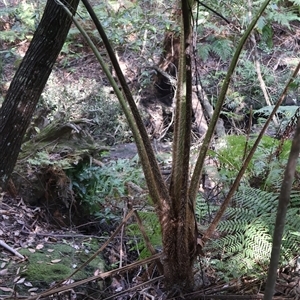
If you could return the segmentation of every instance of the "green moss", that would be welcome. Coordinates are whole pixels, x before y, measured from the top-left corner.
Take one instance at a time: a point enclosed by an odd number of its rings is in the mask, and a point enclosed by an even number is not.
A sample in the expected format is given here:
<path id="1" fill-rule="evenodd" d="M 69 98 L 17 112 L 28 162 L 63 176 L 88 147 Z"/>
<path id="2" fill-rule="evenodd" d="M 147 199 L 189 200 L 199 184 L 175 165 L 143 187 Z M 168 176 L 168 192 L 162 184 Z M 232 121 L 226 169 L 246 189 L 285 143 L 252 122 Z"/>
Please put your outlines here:
<path id="1" fill-rule="evenodd" d="M 43 281 L 49 283 L 49 282 L 58 281 L 68 277 L 71 273 L 71 268 L 60 263 L 54 264 L 49 264 L 42 263 L 38 264 L 30 264 L 28 268 L 24 273 L 25 277 L 30 281 Z"/>
<path id="2" fill-rule="evenodd" d="M 37 250 L 33 253 L 26 249 L 20 250 L 20 253 L 28 257 L 28 261 L 22 272 L 22 276 L 26 277 L 26 280 L 31 282 L 51 284 L 51 282 L 65 279 L 73 273 L 77 267 L 81 266 L 92 254 L 87 255 L 83 249 L 79 251 L 66 244 L 46 244 L 41 250 Z M 91 276 L 97 268 L 104 269 L 104 263 L 100 257 L 98 257 L 87 266 L 76 274 L 72 278 L 76 280 L 80 280 Z"/>

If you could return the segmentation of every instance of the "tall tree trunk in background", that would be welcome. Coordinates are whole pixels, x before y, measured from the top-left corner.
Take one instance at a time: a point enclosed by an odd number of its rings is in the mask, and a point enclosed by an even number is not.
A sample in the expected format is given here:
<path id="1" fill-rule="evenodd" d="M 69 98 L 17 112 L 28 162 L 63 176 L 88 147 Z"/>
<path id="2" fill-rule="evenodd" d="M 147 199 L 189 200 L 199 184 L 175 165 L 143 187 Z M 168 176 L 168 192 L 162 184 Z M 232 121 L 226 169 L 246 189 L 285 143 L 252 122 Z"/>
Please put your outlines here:
<path id="1" fill-rule="evenodd" d="M 45 9 L 42 19 L 34 35 L 29 47 L 23 60 L 12 81 L 5 99 L 0 110 L 0 151 L 1 155 L 0 162 L 0 190 L 5 187 L 15 165 L 21 146 L 23 138 L 29 125 L 39 99 L 42 92 L 52 70 L 52 68 L 59 54 L 67 36 L 72 20 L 58 4 L 52 0 L 48 0 Z M 67 6 L 75 13 L 79 0 L 65 0 Z"/>

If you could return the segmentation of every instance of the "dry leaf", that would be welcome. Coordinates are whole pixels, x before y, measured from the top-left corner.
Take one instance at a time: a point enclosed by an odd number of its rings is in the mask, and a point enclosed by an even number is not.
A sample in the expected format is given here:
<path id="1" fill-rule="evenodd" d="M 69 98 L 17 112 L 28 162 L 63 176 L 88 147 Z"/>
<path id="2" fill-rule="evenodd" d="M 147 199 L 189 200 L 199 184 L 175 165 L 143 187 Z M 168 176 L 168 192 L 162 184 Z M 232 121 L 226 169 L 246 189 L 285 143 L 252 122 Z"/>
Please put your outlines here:
<path id="1" fill-rule="evenodd" d="M 32 252 L 30 253 L 35 253 L 36 250 L 31 248 L 28 248 L 28 251 Z"/>
<path id="2" fill-rule="evenodd" d="M 75 282 L 73 279 L 69 279 L 61 283 L 64 285 L 68 285 L 71 284 Z"/>
<path id="3" fill-rule="evenodd" d="M 44 246 L 43 244 L 38 244 L 36 247 L 37 250 L 41 250 Z"/>
<path id="4" fill-rule="evenodd" d="M 13 292 L 15 291 L 11 288 L 4 287 L 0 287 L 0 291 L 1 290 L 5 292 Z"/>
<path id="5" fill-rule="evenodd" d="M 20 284 L 24 283 L 25 279 L 26 278 L 22 278 L 16 282 L 16 284 Z"/>
<path id="6" fill-rule="evenodd" d="M 51 253 L 52 251 L 53 253 L 54 249 L 48 249 L 47 251 Z"/>
<path id="7" fill-rule="evenodd" d="M 24 285 L 28 287 L 32 287 L 33 285 L 29 282 L 24 282 Z M 30 291 L 30 290 L 29 289 L 29 291 Z"/>
<path id="8" fill-rule="evenodd" d="M 61 259 L 55 259 L 50 261 L 52 262 L 50 263 L 57 263 L 61 261 Z"/>
<path id="9" fill-rule="evenodd" d="M 0 271 L 0 275 L 2 276 L 7 274 L 8 273 L 8 269 L 3 269 L 1 270 Z"/>
<path id="10" fill-rule="evenodd" d="M 22 276 L 17 276 L 13 281 L 14 283 L 18 281 L 21 277 Z"/>
<path id="11" fill-rule="evenodd" d="M 38 290 L 38 288 L 34 287 L 36 288 L 32 288 L 27 291 L 29 292 L 34 292 Z"/>
<path id="12" fill-rule="evenodd" d="M 6 263 L 5 262 L 1 263 L 1 266 L 0 267 L 3 268 L 5 267 Z"/>

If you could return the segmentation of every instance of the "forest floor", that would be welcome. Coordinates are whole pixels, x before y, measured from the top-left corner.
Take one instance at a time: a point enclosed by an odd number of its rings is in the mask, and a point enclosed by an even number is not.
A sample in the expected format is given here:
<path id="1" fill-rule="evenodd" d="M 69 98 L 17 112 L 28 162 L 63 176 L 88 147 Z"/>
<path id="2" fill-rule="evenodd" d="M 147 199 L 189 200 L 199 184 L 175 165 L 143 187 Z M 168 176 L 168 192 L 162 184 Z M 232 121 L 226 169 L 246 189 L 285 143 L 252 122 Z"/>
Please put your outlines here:
<path id="1" fill-rule="evenodd" d="M 93 221 L 88 224 L 83 224 L 85 228 L 89 227 L 90 233 L 83 233 L 81 226 L 73 226 L 66 229 L 46 221 L 49 217 L 45 209 L 38 207 L 31 207 L 24 203 L 21 197 L 13 199 L 5 195 L 0 207 L 1 211 L 0 224 L 1 244 L 0 258 L 1 262 L 0 299 L 107 299 L 228 299 L 263 299 L 263 293 L 261 289 L 264 283 L 262 279 L 253 279 L 245 277 L 224 282 L 219 280 L 216 272 L 213 268 L 200 267 L 196 275 L 199 287 L 193 292 L 177 297 L 168 296 L 164 290 L 163 278 L 157 270 L 155 260 L 160 259 L 161 251 L 148 258 L 138 260 L 137 253 L 133 253 L 130 249 L 129 241 L 133 237 L 126 235 L 126 223 L 120 223 L 117 227 L 104 230 L 94 230 L 99 221 Z M 272 299 L 294 299 L 298 289 L 299 278 L 295 276 L 293 272 L 287 268 L 280 271 L 276 287 L 277 295 Z M 125 218 L 133 211 L 128 209 Z M 128 219 L 128 225 L 136 220 Z M 86 263 L 90 257 L 94 257 L 91 262 Z M 201 265 L 201 259 L 197 262 Z"/>

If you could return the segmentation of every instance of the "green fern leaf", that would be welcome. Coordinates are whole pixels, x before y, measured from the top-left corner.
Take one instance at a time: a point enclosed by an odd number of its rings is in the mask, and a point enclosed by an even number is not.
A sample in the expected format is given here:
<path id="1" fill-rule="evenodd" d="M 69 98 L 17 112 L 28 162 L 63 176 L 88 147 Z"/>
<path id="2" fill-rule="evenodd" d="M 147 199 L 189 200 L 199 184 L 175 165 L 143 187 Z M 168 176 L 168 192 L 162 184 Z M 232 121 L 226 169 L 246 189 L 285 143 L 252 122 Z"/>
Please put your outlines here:
<path id="1" fill-rule="evenodd" d="M 264 191 L 248 187 L 244 187 L 237 192 L 233 200 L 234 206 L 227 209 L 224 219 L 218 225 L 217 230 L 221 233 L 222 237 L 208 245 L 207 249 L 213 248 L 222 254 L 223 264 L 225 268 L 227 261 L 236 261 L 236 266 L 235 274 L 254 274 L 260 271 L 268 264 L 272 247 L 272 240 L 278 202 L 278 194 Z M 300 201 L 299 192 L 292 192 L 290 206 L 287 213 L 286 224 L 282 242 L 281 257 L 281 263 L 288 262 L 299 252 L 300 240 Z M 230 271 L 228 276 L 233 275 Z"/>
<path id="2" fill-rule="evenodd" d="M 209 56 L 209 52 L 211 51 L 212 47 L 207 43 L 201 43 L 199 44 L 198 44 L 197 48 L 197 52 L 199 56 L 204 62 L 207 61 L 207 60 Z"/>
<path id="3" fill-rule="evenodd" d="M 224 61 L 226 61 L 232 54 L 232 44 L 230 40 L 224 39 L 216 39 L 212 44 L 211 51 L 214 53 Z"/>

